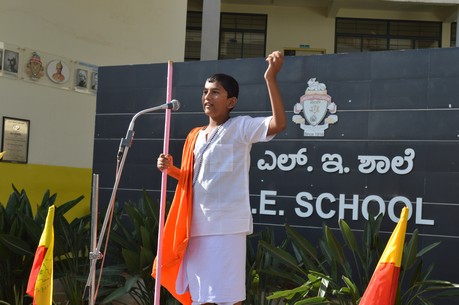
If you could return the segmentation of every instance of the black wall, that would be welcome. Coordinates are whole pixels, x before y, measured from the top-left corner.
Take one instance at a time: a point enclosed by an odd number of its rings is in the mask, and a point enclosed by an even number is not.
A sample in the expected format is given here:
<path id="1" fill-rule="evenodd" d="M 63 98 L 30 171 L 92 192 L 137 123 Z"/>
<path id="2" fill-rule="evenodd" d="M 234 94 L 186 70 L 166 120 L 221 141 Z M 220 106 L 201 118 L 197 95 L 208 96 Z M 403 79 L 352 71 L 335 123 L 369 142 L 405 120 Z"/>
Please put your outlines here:
<path id="1" fill-rule="evenodd" d="M 312 240 L 320 236 L 322 223 L 337 229 L 339 206 L 343 203 L 350 204 L 355 196 L 359 205 L 356 220 L 348 209 L 343 216 L 356 232 L 363 228 L 364 219 L 360 207 L 371 194 L 383 199 L 386 209 L 393 197 L 400 196 L 409 199 L 414 209 L 408 225 L 408 235 L 417 227 L 422 235 L 421 247 L 437 241 L 443 242 L 427 258 L 429 262 L 435 262 L 435 277 L 459 282 L 457 256 L 459 249 L 459 226 L 457 220 L 459 207 L 459 49 L 438 49 L 293 57 L 286 57 L 284 67 L 278 78 L 283 95 L 289 123 L 286 130 L 269 143 L 254 144 L 252 151 L 251 186 L 251 200 L 256 231 L 270 224 L 283 232 L 282 224 L 288 222 Z M 130 120 L 137 111 L 166 103 L 167 64 L 100 67 L 94 154 L 94 172 L 100 175 L 100 202 L 102 206 L 108 203 L 115 177 L 116 155 L 121 138 L 125 136 Z M 178 164 L 184 139 L 193 126 L 206 124 L 207 118 L 202 112 L 200 97 L 206 77 L 217 72 L 232 74 L 239 81 L 241 89 L 238 105 L 231 115 L 248 114 L 254 116 L 270 115 L 270 108 L 263 76 L 266 66 L 265 59 L 254 59 L 177 63 L 173 64 L 173 97 L 181 102 L 180 110 L 172 113 L 170 151 Z M 142 116 L 136 121 L 134 140 L 129 152 L 117 196 L 119 201 L 138 200 L 144 188 L 155 198 L 160 196 L 161 174 L 156 168 L 156 158 L 163 148 L 164 110 Z M 338 122 L 327 129 L 323 137 L 305 137 L 301 128 L 292 121 L 293 107 L 304 93 L 310 78 L 315 78 L 326 85 L 328 93 L 337 107 Z M 406 157 L 405 151 L 409 148 L 415 151 L 412 170 L 405 174 L 397 174 L 392 169 L 385 173 L 373 172 L 365 175 L 359 168 L 360 162 L 358 156 L 384 156 L 391 160 L 397 157 Z M 269 150 L 277 156 L 284 154 L 295 154 L 302 148 L 307 148 L 308 163 L 288 171 L 274 170 L 260 170 L 257 166 L 258 160 L 273 161 L 264 151 Z M 324 170 L 322 157 L 326 154 L 339 154 L 348 172 L 328 172 Z M 297 193 L 308 192 L 314 197 L 310 201 L 314 210 L 308 218 L 295 211 L 306 213 L 307 209 L 297 203 Z M 317 197 L 329 193 L 336 201 L 325 200 L 320 207 L 325 214 L 337 210 L 332 218 L 320 217 L 315 205 Z M 396 224 L 386 216 L 382 229 L 389 235 Z M 172 199 L 175 182 L 171 177 L 168 181 L 168 200 Z M 402 204 L 395 204 L 395 216 L 399 217 Z M 372 201 L 369 210 L 378 210 L 376 203 Z M 345 201 L 339 202 L 340 193 Z"/>

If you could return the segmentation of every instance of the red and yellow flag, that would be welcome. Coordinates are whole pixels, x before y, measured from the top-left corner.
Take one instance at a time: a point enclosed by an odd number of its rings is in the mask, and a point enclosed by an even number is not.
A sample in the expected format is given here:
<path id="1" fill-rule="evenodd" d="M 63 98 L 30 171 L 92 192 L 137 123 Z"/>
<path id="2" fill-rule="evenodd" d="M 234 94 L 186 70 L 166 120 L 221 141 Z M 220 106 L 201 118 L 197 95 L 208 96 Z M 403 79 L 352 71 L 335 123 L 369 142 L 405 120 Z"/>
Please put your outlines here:
<path id="1" fill-rule="evenodd" d="M 397 290 L 401 264 L 408 217 L 408 208 L 404 207 L 401 213 L 400 219 L 390 238 L 382 255 L 376 267 L 369 284 L 365 291 L 363 296 L 360 301 L 359 305 L 393 305 L 395 301 Z"/>
<path id="2" fill-rule="evenodd" d="M 48 212 L 44 228 L 35 256 L 27 287 L 26 293 L 32 297 L 33 297 L 33 305 L 52 305 L 53 287 L 53 261 L 54 239 L 54 232 L 53 225 L 55 209 L 55 206 L 50 206 Z"/>

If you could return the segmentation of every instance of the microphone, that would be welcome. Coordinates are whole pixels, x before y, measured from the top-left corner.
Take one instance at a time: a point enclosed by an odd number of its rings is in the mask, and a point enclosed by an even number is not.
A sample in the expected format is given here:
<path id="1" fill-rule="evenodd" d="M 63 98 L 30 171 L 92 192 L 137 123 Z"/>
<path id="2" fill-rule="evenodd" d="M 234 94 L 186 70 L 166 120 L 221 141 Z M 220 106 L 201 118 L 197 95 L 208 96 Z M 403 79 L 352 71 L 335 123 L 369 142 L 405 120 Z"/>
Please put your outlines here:
<path id="1" fill-rule="evenodd" d="M 179 101 L 175 99 L 174 99 L 169 102 L 162 105 L 150 108 L 145 109 L 139 112 L 138 114 L 141 114 L 158 110 L 162 110 L 171 109 L 175 111 L 179 110 L 180 106 L 181 106 Z"/>
<path id="2" fill-rule="evenodd" d="M 136 118 L 140 115 L 145 113 L 152 112 L 158 110 L 162 110 L 171 109 L 175 111 L 179 110 L 180 106 L 180 102 L 178 100 L 174 99 L 169 102 L 162 105 L 142 110 L 135 115 L 134 117 Z"/>
<path id="3" fill-rule="evenodd" d="M 175 99 L 174 99 L 168 103 L 164 104 L 167 106 L 167 109 L 173 109 L 171 110 L 175 111 L 179 110 L 181 105 L 179 101 Z"/>
<path id="4" fill-rule="evenodd" d="M 131 121 L 125 137 L 124 139 L 122 138 L 119 146 L 118 155 L 118 159 L 120 159 L 124 151 L 124 147 L 132 145 L 131 144 L 134 132 L 134 125 L 135 121 L 140 115 L 151 112 L 159 110 L 173 109 L 171 110 L 177 111 L 180 107 L 180 103 L 178 100 L 174 99 L 162 105 L 150 108 L 145 109 L 140 111 L 135 114 Z"/>
<path id="5" fill-rule="evenodd" d="M 138 116 L 143 115 L 141 114 L 152 112 L 158 110 L 162 110 L 171 109 L 175 111 L 179 109 L 180 107 L 180 103 L 178 100 L 174 99 L 169 102 L 162 105 L 142 110 L 134 115 L 129 126 L 129 130 L 132 131 L 134 126 L 134 123 Z"/>

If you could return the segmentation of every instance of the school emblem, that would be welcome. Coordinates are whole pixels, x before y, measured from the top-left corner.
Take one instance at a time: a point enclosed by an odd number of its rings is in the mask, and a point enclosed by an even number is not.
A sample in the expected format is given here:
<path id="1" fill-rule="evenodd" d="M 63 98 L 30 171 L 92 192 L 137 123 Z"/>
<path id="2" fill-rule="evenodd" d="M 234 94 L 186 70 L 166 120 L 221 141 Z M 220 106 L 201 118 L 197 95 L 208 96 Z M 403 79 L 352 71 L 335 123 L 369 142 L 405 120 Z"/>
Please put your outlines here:
<path id="1" fill-rule="evenodd" d="M 336 114 L 337 108 L 336 104 L 332 102 L 331 96 L 327 94 L 327 92 L 325 84 L 317 82 L 316 78 L 312 78 L 308 81 L 308 85 L 304 95 L 300 97 L 300 102 L 295 104 L 293 109 L 294 113 L 292 120 L 294 123 L 299 124 L 301 129 L 304 130 L 304 136 L 320 137 L 324 136 L 324 132 L 330 125 L 335 123 L 339 120 Z"/>
<path id="2" fill-rule="evenodd" d="M 44 74 L 44 68 L 40 57 L 37 52 L 33 52 L 31 57 L 29 61 L 26 66 L 26 74 L 33 80 L 39 80 Z"/>

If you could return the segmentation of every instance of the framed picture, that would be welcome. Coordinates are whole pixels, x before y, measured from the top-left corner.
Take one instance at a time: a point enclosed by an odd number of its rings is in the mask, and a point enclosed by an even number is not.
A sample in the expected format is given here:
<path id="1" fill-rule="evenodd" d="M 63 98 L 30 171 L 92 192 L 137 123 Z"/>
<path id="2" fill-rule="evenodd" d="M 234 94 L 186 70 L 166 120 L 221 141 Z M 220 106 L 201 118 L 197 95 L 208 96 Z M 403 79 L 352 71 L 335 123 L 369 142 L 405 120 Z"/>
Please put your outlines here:
<path id="1" fill-rule="evenodd" d="M 98 73 L 97 71 L 93 71 L 92 73 L 91 80 L 91 90 L 93 90 L 97 91 L 98 85 Z"/>
<path id="2" fill-rule="evenodd" d="M 3 49 L 0 49 L 0 73 L 3 67 Z"/>
<path id="3" fill-rule="evenodd" d="M 70 70 L 68 66 L 65 61 L 59 60 L 53 60 L 51 61 L 50 61 L 47 67 L 47 75 L 48 77 L 52 82 L 60 84 L 61 83 L 65 83 L 69 80 L 70 76 Z"/>
<path id="4" fill-rule="evenodd" d="M 7 117 L 3 117 L 3 126 L 2 143 L 2 147 L 0 152 L 4 152 L 3 156 L 2 161 L 22 163 L 28 163 L 29 134 L 30 124 L 30 120 L 26 120 L 22 119 Z"/>
<path id="5" fill-rule="evenodd" d="M 76 81 L 75 86 L 79 88 L 87 88 L 88 72 L 88 70 L 82 69 L 77 69 L 76 74 Z"/>
<path id="6" fill-rule="evenodd" d="M 3 63 L 4 71 L 9 73 L 10 74 L 17 75 L 18 73 L 19 57 L 19 53 L 11 50 L 5 50 L 4 53 L 4 58 Z"/>

